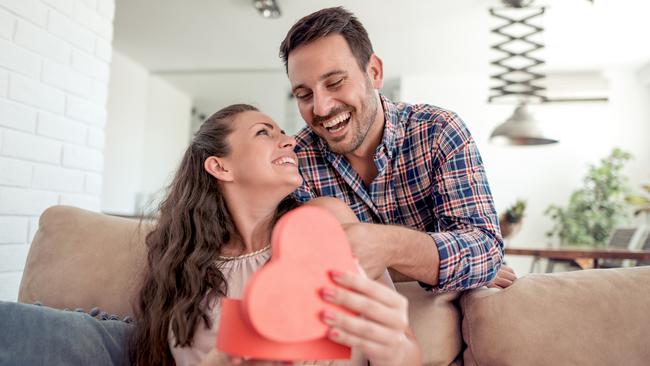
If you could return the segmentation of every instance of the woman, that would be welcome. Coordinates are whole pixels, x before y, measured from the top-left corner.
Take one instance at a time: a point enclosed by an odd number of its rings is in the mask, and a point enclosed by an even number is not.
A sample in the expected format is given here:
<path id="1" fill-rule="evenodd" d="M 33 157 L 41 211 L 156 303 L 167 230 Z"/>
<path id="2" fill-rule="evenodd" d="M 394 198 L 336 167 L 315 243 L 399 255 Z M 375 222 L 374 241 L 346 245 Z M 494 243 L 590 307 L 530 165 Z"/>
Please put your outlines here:
<path id="1" fill-rule="evenodd" d="M 289 196 L 302 182 L 294 152 L 295 139 L 285 135 L 271 119 L 250 105 L 231 105 L 219 111 L 204 122 L 184 155 L 166 198 L 162 203 L 156 228 L 147 237 L 148 265 L 136 308 L 138 320 L 131 348 L 134 363 L 138 365 L 184 365 L 197 364 L 204 359 L 214 365 L 247 364 L 267 364 L 262 362 L 233 359 L 214 350 L 219 314 L 219 299 L 225 296 L 239 298 L 248 278 L 270 258 L 270 234 L 274 224 L 282 215 L 299 205 Z M 333 341 L 351 346 L 369 360 L 372 365 L 419 365 L 419 349 L 408 328 L 407 303 L 401 295 L 363 276 L 346 273 L 333 277 L 345 289 L 324 291 L 324 299 L 361 314 L 359 318 L 338 312 L 325 314 L 323 321 L 330 326 L 329 336 Z M 327 208 L 343 223 L 356 220 L 354 214 L 343 204 L 330 198 L 315 200 L 309 203 Z"/>

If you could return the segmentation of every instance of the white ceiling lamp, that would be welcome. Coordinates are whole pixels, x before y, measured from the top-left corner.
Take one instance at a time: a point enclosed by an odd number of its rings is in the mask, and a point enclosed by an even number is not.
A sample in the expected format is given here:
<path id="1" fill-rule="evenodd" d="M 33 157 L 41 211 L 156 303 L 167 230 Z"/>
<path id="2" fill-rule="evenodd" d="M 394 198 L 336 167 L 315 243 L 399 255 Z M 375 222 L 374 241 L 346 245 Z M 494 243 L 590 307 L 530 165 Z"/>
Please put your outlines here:
<path id="1" fill-rule="evenodd" d="M 546 103 L 548 99 L 545 94 L 545 86 L 538 84 L 540 80 L 545 78 L 544 74 L 536 70 L 538 66 L 543 65 L 544 61 L 532 54 L 545 47 L 539 39 L 543 31 L 542 27 L 533 23 L 536 18 L 540 18 L 544 13 L 545 7 L 530 7 L 532 1 L 512 0 L 503 0 L 505 7 L 490 9 L 490 14 L 506 22 L 491 31 L 506 39 L 490 47 L 495 50 L 501 52 L 504 56 L 490 63 L 501 68 L 501 72 L 490 76 L 499 84 L 490 88 L 492 92 L 487 101 L 491 103 L 498 99 L 513 100 L 518 104 L 513 113 L 506 121 L 496 127 L 490 137 L 491 141 L 509 145 L 540 145 L 556 143 L 558 139 L 549 135 L 540 123 L 534 119 L 527 106 L 532 102 L 537 103 Z"/>
<path id="2" fill-rule="evenodd" d="M 264 18 L 277 18 L 281 16 L 281 12 L 278 5 L 276 0 L 253 0 L 253 5 Z"/>
<path id="3" fill-rule="evenodd" d="M 542 145 L 555 143 L 559 141 L 544 131 L 538 121 L 536 121 L 528 110 L 526 104 L 522 103 L 517 107 L 512 115 L 504 122 L 496 127 L 490 137 L 493 142 L 506 145 Z"/>

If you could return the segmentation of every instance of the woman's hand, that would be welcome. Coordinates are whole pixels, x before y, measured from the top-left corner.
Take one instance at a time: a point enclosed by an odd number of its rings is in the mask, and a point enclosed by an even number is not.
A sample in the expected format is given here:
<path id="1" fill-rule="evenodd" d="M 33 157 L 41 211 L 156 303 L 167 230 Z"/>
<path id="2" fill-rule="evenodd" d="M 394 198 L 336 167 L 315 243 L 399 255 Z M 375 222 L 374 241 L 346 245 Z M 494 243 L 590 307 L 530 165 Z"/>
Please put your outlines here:
<path id="1" fill-rule="evenodd" d="M 486 286 L 489 288 L 496 288 L 503 289 L 508 287 L 513 284 L 517 277 L 514 271 L 510 266 L 502 265 L 495 278 L 491 283 Z"/>
<path id="2" fill-rule="evenodd" d="M 243 358 L 239 357 L 232 357 L 224 353 L 217 350 L 218 349 L 212 349 L 202 361 L 199 366 L 230 366 L 234 365 L 249 366 L 270 366 L 293 365 L 293 362 L 266 361 L 254 360 L 247 360 Z"/>
<path id="3" fill-rule="evenodd" d="M 408 336 L 408 302 L 406 298 L 386 286 L 359 274 L 333 272 L 332 276 L 333 280 L 346 289 L 334 288 L 324 288 L 322 292 L 325 300 L 361 315 L 355 316 L 336 311 L 326 311 L 323 315 L 323 321 L 331 327 L 328 336 L 334 341 L 357 349 L 363 353 L 373 366 L 381 365 L 400 366 L 419 364 L 420 352 L 415 340 Z"/>

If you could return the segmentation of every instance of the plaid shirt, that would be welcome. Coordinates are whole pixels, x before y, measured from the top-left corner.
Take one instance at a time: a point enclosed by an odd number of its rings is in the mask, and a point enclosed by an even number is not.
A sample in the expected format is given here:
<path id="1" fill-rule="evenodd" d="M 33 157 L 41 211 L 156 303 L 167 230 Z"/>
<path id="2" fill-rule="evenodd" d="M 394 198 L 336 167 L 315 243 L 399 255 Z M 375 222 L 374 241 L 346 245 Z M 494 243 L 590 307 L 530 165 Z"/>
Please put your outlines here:
<path id="1" fill-rule="evenodd" d="M 320 196 L 336 197 L 347 203 L 361 222 L 400 225 L 428 233 L 437 247 L 440 260 L 438 291 L 462 290 L 483 286 L 494 278 L 501 264 L 503 253 L 503 244 L 490 190 L 479 152 L 466 126 L 456 114 L 430 105 L 395 104 L 381 96 L 385 119 L 384 135 L 375 153 L 374 161 L 378 174 L 368 188 L 344 156 L 331 152 L 324 141 L 306 127 L 296 135 L 297 142 L 296 151 L 304 183 L 293 195 L 301 202 Z M 429 290 L 434 290 L 433 286 L 420 283 Z"/>

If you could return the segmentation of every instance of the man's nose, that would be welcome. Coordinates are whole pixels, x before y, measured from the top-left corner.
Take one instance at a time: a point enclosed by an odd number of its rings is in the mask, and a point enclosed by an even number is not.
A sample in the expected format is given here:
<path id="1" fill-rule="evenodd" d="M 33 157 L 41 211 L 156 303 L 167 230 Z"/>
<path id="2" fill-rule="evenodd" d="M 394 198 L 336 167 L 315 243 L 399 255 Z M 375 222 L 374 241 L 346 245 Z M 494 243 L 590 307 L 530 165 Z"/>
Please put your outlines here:
<path id="1" fill-rule="evenodd" d="M 328 92 L 314 92 L 313 99 L 313 111 L 314 115 L 324 117 L 328 116 L 333 106 L 333 99 Z"/>

